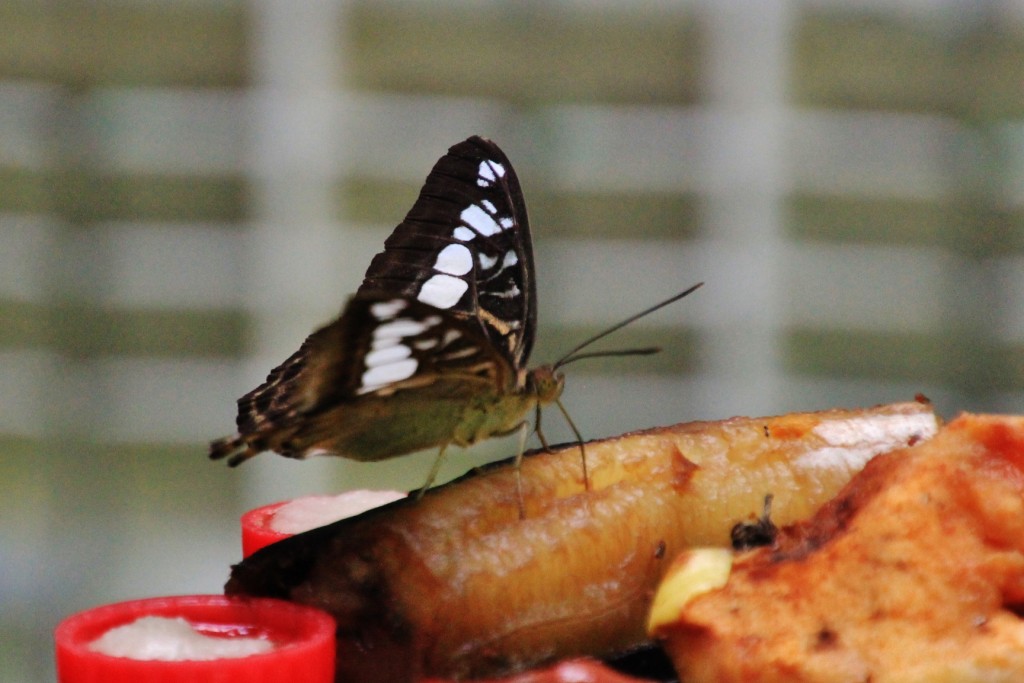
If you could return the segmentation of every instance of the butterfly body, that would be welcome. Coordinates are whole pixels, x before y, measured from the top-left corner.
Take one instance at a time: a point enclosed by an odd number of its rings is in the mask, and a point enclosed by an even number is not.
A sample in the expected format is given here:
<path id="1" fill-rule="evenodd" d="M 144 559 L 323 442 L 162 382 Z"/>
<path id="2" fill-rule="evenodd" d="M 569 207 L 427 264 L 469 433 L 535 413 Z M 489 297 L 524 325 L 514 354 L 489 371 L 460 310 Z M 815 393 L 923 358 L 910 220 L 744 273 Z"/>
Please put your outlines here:
<path id="1" fill-rule="evenodd" d="M 298 351 L 269 374 L 265 383 L 238 400 L 237 434 L 211 443 L 211 459 L 226 458 L 233 466 L 267 449 L 295 459 L 324 452 L 366 462 L 385 459 L 432 447 L 463 446 L 516 430 L 535 407 L 557 400 L 563 388 L 562 375 L 547 365 L 530 371 L 525 366 L 535 336 L 536 300 L 531 239 L 522 192 L 512 166 L 496 144 L 474 136 L 452 147 L 436 164 L 411 210 L 370 264 L 360 288 L 348 302 L 339 318 L 311 334 Z"/>
<path id="2" fill-rule="evenodd" d="M 471 395 L 466 395 L 463 383 L 439 380 L 432 387 L 431 396 L 413 394 L 398 403 L 387 396 L 372 397 L 357 402 L 337 404 L 322 410 L 303 414 L 296 429 L 276 431 L 284 438 L 266 443 L 260 450 L 271 450 L 287 456 L 301 458 L 317 454 L 333 454 L 360 461 L 378 461 L 430 448 L 452 445 L 467 447 L 486 439 L 514 432 L 537 406 L 551 402 L 556 397 L 539 395 L 528 386 L 506 392 L 484 387 Z"/>

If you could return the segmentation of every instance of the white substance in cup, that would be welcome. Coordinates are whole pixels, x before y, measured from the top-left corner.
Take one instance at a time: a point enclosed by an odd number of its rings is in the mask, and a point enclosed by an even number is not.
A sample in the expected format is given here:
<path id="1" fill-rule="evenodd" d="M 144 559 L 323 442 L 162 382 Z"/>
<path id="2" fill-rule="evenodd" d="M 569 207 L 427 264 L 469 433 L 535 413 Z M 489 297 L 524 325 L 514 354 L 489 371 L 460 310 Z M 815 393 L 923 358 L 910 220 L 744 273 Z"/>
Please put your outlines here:
<path id="1" fill-rule="evenodd" d="M 296 534 L 346 518 L 406 497 L 407 493 L 387 490 L 355 490 L 332 496 L 311 496 L 295 499 L 285 504 L 275 512 L 268 525 L 271 530 L 283 534 Z"/>
<path id="2" fill-rule="evenodd" d="M 196 631 L 188 621 L 181 617 L 175 618 L 148 616 L 109 630 L 89 645 L 90 650 L 111 656 L 143 660 L 179 661 L 184 660 L 209 660 L 244 657 L 271 651 L 274 646 L 269 640 L 252 637 L 219 637 L 206 635 Z"/>

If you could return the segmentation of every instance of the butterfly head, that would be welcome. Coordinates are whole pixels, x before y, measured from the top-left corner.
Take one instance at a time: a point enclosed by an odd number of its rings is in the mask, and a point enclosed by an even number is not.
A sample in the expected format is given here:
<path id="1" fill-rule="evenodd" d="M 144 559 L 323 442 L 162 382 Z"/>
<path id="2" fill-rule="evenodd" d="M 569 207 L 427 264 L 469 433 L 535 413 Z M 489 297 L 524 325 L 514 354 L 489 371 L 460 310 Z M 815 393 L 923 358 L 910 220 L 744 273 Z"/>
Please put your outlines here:
<path id="1" fill-rule="evenodd" d="M 539 404 L 546 404 L 556 401 L 563 392 L 565 380 L 564 374 L 548 364 L 529 371 L 526 375 L 526 393 L 537 398 Z"/>

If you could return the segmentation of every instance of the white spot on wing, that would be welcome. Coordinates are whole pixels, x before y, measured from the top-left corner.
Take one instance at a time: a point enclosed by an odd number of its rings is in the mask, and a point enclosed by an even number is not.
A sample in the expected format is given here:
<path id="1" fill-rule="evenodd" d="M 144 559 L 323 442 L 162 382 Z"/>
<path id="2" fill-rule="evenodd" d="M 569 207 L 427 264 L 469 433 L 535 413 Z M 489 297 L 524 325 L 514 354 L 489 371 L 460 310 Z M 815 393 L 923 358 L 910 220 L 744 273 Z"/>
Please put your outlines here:
<path id="1" fill-rule="evenodd" d="M 513 250 L 509 250 L 503 255 L 501 266 L 494 272 L 487 275 L 487 280 L 490 280 L 496 277 L 506 269 L 517 264 L 519 262 L 517 253 Z M 483 269 L 486 270 L 496 262 L 497 258 L 491 259 L 490 265 Z M 483 258 L 486 256 L 481 253 L 479 255 L 481 259 L 481 265 L 483 265 Z"/>
<path id="2" fill-rule="evenodd" d="M 477 184 L 482 187 L 485 187 L 493 183 L 495 176 L 493 171 L 485 160 L 479 163 Z"/>
<path id="3" fill-rule="evenodd" d="M 397 343 L 386 347 L 374 350 L 367 354 L 364 359 L 364 363 L 367 368 L 372 368 L 397 362 L 405 359 L 411 357 L 411 350 L 406 346 Z"/>
<path id="4" fill-rule="evenodd" d="M 492 214 L 496 214 L 497 210 L 495 205 L 487 199 L 482 199 L 480 203 L 488 212 Z"/>
<path id="5" fill-rule="evenodd" d="M 502 217 L 499 219 L 499 223 L 502 229 L 511 229 L 514 225 L 514 220 L 510 217 Z"/>
<path id="6" fill-rule="evenodd" d="M 521 290 L 513 283 L 509 289 L 501 292 L 485 292 L 490 295 L 501 298 L 513 298 L 521 294 Z"/>
<path id="7" fill-rule="evenodd" d="M 427 338 L 414 341 L 413 346 L 419 350 L 424 351 L 434 348 L 438 344 L 438 340 L 435 338 Z"/>
<path id="8" fill-rule="evenodd" d="M 460 215 L 461 221 L 472 228 L 477 232 L 485 236 L 490 236 L 499 233 L 501 229 L 495 220 L 478 205 L 474 204 L 466 208 Z"/>
<path id="9" fill-rule="evenodd" d="M 434 265 L 434 270 L 453 275 L 464 275 L 472 269 L 473 265 L 472 256 L 468 248 L 460 244 L 450 244 L 440 251 Z"/>
<path id="10" fill-rule="evenodd" d="M 490 160 L 484 160 L 479 163 L 477 184 L 481 187 L 486 187 L 492 185 L 497 178 L 504 177 L 505 173 L 505 169 L 503 165 L 497 162 Z"/>
<path id="11" fill-rule="evenodd" d="M 389 322 L 385 323 L 377 327 L 373 332 L 373 337 L 375 341 L 391 338 L 401 338 L 413 336 L 420 334 L 426 330 L 430 325 L 425 321 L 418 321 L 406 318 L 400 318 Z"/>
<path id="12" fill-rule="evenodd" d="M 378 321 L 388 320 L 392 318 L 396 315 L 408 305 L 406 301 L 402 299 L 395 299 L 388 301 L 384 301 L 375 303 L 370 306 L 370 312 Z"/>
<path id="13" fill-rule="evenodd" d="M 423 285 L 417 297 L 419 301 L 443 309 L 448 309 L 455 305 L 461 298 L 468 288 L 468 283 L 456 277 L 445 274 L 436 274 L 427 280 Z"/>
<path id="14" fill-rule="evenodd" d="M 493 267 L 497 262 L 497 257 L 492 257 L 482 252 L 478 252 L 478 260 L 482 270 L 487 270 Z"/>
<path id="15" fill-rule="evenodd" d="M 476 234 L 474 231 L 464 226 L 457 226 L 453 232 L 453 237 L 458 240 L 465 242 L 470 241 L 475 238 Z"/>
<path id="16" fill-rule="evenodd" d="M 363 359 L 366 369 L 361 377 L 361 385 L 357 393 L 361 394 L 371 392 L 393 383 L 409 378 L 415 373 L 418 363 L 412 356 L 412 348 L 402 343 L 405 338 L 421 334 L 429 328 L 441 322 L 440 315 L 431 315 L 419 320 L 408 318 L 396 318 L 377 326 L 373 331 L 370 350 Z M 400 299 L 383 304 L 393 304 L 398 301 L 402 306 L 391 306 L 383 305 L 379 312 L 393 317 L 398 311 L 407 307 L 408 303 Z M 427 340 L 430 346 L 436 345 L 436 340 Z M 413 342 L 421 349 L 420 342 Z"/>
<path id="17" fill-rule="evenodd" d="M 375 390 L 389 384 L 407 379 L 415 373 L 418 364 L 416 360 L 411 358 L 370 368 L 362 374 L 362 386 L 358 393 L 364 393 Z"/>

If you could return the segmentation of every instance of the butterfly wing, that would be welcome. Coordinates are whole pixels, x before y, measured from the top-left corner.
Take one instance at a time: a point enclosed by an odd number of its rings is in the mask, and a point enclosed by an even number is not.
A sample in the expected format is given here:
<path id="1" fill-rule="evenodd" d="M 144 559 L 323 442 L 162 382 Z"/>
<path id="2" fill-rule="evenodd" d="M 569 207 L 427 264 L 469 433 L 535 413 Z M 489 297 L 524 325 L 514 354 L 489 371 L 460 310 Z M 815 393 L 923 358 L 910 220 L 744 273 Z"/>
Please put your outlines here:
<path id="1" fill-rule="evenodd" d="M 322 405 L 357 400 L 363 396 L 386 397 L 435 384 L 442 380 L 456 380 L 448 384 L 464 385 L 463 391 L 448 390 L 445 395 L 465 397 L 478 393 L 482 387 L 501 387 L 511 382 L 510 369 L 495 352 L 488 337 L 477 326 L 462 318 L 448 315 L 429 305 L 413 300 L 358 292 L 349 302 L 342 317 L 311 335 L 306 343 L 307 351 L 306 367 L 301 381 L 297 384 L 310 411 Z"/>
<path id="2" fill-rule="evenodd" d="M 366 273 L 359 292 L 389 293 L 422 302 L 479 324 L 513 369 L 524 367 L 532 347 L 536 322 L 536 298 L 532 244 L 524 198 L 516 173 L 506 156 L 494 142 L 475 136 L 453 146 L 433 167 L 411 211 L 386 241 L 384 251 L 376 255 Z"/>
<path id="3" fill-rule="evenodd" d="M 271 372 L 265 383 L 239 400 L 238 435 L 211 444 L 211 458 L 230 457 L 229 464 L 236 464 L 266 449 L 297 458 L 321 448 L 359 459 L 377 459 L 445 443 L 471 441 L 472 428 L 462 423 L 466 405 L 501 397 L 515 387 L 532 346 L 536 312 L 532 248 L 522 192 L 509 160 L 494 143 L 474 136 L 452 147 L 434 166 L 413 208 L 385 243 L 385 250 L 373 259 L 362 284 L 339 319 L 312 334 L 295 354 Z M 495 424 L 472 427 L 482 434 L 506 426 L 500 418 Z"/>
<path id="4" fill-rule="evenodd" d="M 351 299 L 341 317 L 310 335 L 297 353 L 271 372 L 265 383 L 239 400 L 238 436 L 215 442 L 211 454 L 231 457 L 232 465 L 267 449 L 291 457 L 303 457 L 319 450 L 361 460 L 375 460 L 454 441 L 468 441 L 458 436 L 467 404 L 499 395 L 498 388 L 511 385 L 510 367 L 495 353 L 488 337 L 477 326 L 416 301 L 359 294 Z"/>

